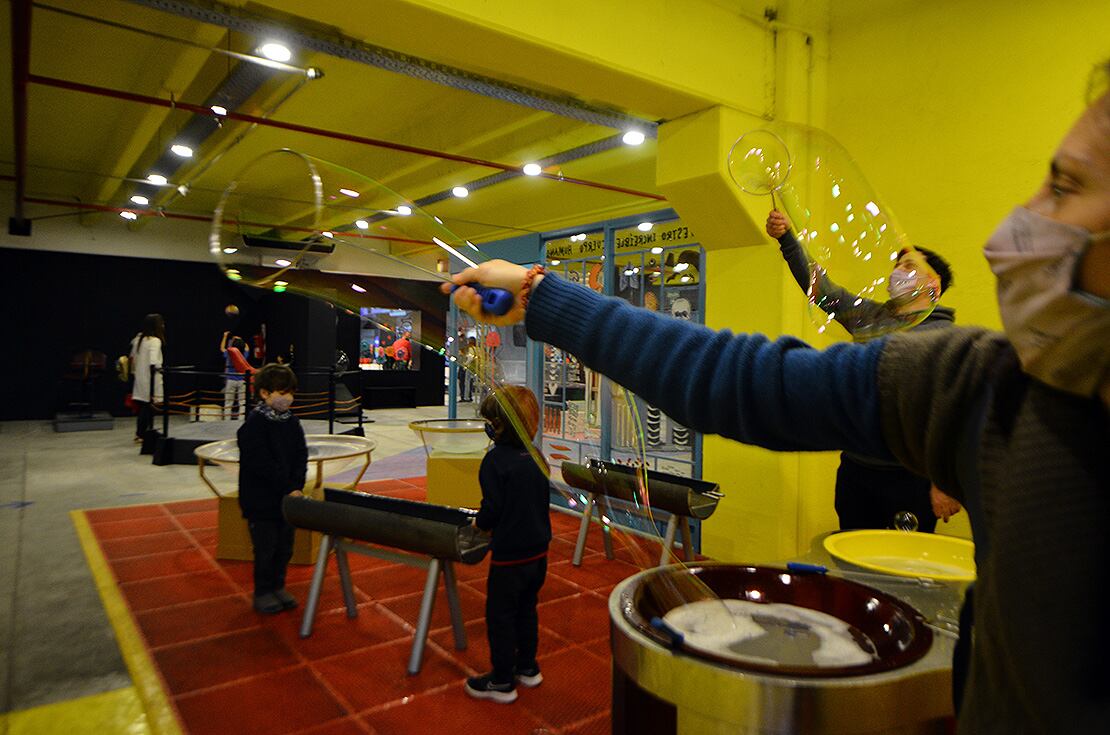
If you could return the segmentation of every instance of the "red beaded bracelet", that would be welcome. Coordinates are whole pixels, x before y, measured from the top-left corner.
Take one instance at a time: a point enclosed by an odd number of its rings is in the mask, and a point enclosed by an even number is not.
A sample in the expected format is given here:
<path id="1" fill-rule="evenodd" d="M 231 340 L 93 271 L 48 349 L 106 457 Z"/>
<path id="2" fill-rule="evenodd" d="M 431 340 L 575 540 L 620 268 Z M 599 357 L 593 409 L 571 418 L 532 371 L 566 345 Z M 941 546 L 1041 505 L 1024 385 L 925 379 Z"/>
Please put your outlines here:
<path id="1" fill-rule="evenodd" d="M 519 296 L 522 308 L 526 309 L 535 277 L 546 272 L 544 266 L 538 264 L 531 267 L 526 274 L 523 280 Z"/>

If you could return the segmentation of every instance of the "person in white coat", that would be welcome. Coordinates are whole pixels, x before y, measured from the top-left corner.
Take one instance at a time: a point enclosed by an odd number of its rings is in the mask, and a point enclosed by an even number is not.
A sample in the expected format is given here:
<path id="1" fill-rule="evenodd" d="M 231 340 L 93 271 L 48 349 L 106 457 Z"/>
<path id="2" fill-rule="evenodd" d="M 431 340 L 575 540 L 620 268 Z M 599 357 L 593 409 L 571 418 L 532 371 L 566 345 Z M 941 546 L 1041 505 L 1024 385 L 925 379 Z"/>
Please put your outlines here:
<path id="1" fill-rule="evenodd" d="M 153 427 L 153 403 L 163 403 L 163 380 L 160 372 L 155 373 L 152 384 L 152 367 L 161 367 L 163 363 L 164 319 L 160 314 L 152 313 L 144 318 L 140 332 L 133 338 L 131 349 L 131 363 L 134 379 L 132 390 L 132 400 L 139 407 L 135 441 L 142 442 L 145 436 Z"/>

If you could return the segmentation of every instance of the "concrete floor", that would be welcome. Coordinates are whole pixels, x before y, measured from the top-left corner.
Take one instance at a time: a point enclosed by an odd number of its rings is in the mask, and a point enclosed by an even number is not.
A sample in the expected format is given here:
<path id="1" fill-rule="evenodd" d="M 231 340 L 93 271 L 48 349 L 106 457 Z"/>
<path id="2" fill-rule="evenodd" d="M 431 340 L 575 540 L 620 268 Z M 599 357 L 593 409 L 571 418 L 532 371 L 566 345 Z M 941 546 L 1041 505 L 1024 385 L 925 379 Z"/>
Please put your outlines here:
<path id="1" fill-rule="evenodd" d="M 51 422 L 0 422 L 0 676 L 0 714 L 131 686 L 131 682 L 82 552 L 69 512 L 75 510 L 212 497 L 199 479 L 196 466 L 154 466 L 133 442 L 133 419 L 118 418 L 112 431 L 55 433 Z M 445 407 L 375 410 L 370 415 L 376 423 L 366 425 L 366 435 L 379 443 L 372 457 L 377 461 L 420 446 L 420 440 L 407 426 L 409 420 L 446 417 Z"/>

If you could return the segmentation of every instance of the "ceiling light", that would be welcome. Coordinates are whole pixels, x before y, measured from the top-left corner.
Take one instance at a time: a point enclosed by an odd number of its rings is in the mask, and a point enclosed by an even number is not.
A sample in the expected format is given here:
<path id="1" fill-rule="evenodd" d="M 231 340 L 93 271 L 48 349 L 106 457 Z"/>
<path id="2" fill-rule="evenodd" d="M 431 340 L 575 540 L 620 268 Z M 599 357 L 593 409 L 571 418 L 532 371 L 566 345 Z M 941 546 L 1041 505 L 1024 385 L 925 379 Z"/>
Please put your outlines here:
<path id="1" fill-rule="evenodd" d="M 356 292 L 361 293 L 365 293 L 366 289 L 357 284 L 351 283 L 351 289 Z"/>
<path id="2" fill-rule="evenodd" d="M 177 191 L 179 195 L 183 197 L 188 195 L 189 191 L 189 186 L 186 184 L 182 184 L 177 187 Z"/>
<path id="3" fill-rule="evenodd" d="M 442 224 L 443 224 L 443 220 L 437 216 L 433 216 L 433 218 L 437 223 Z"/>
<path id="4" fill-rule="evenodd" d="M 169 182 L 166 177 L 160 174 L 154 173 L 148 175 L 147 179 L 150 183 L 161 186 L 165 185 Z"/>
<path id="5" fill-rule="evenodd" d="M 467 240 L 466 241 L 466 245 L 470 247 L 472 249 L 476 251 L 480 252 L 478 247 L 474 245 L 471 241 Z"/>
<path id="6" fill-rule="evenodd" d="M 360 219 L 355 222 L 355 225 L 360 229 L 364 230 L 369 228 L 369 223 L 365 220 Z"/>
<path id="7" fill-rule="evenodd" d="M 323 237 L 328 238 L 330 238 L 329 239 L 334 237 L 333 233 L 330 231 L 323 231 L 322 233 Z"/>
<path id="8" fill-rule="evenodd" d="M 623 135 L 622 140 L 626 145 L 635 146 L 642 144 L 645 140 L 645 136 L 643 132 L 636 130 L 629 130 Z"/>
<path id="9" fill-rule="evenodd" d="M 173 144 L 170 149 L 173 153 L 183 158 L 189 158 L 193 156 L 193 150 L 191 147 L 181 144 Z"/>
<path id="10" fill-rule="evenodd" d="M 651 248 L 651 253 L 657 255 L 662 253 L 664 248 L 660 247 L 656 246 L 656 247 Z"/>
<path id="11" fill-rule="evenodd" d="M 119 213 L 121 217 L 127 220 L 132 221 L 137 220 L 138 216 L 135 212 L 127 211 L 123 211 Z"/>
<path id="12" fill-rule="evenodd" d="M 551 262 L 551 265 L 556 266 L 560 264 L 561 262 L 560 260 L 556 259 L 549 262 Z"/>
<path id="13" fill-rule="evenodd" d="M 466 198 L 469 194 L 469 190 L 464 186 L 455 186 L 452 190 L 453 195 L 458 198 Z"/>
<path id="14" fill-rule="evenodd" d="M 340 188 L 339 192 L 349 197 L 356 198 L 360 196 L 359 192 L 348 188 Z"/>
<path id="15" fill-rule="evenodd" d="M 288 62 L 292 57 L 291 50 L 286 46 L 280 43 L 274 42 L 269 42 L 258 48 L 258 52 L 268 59 L 279 62 Z"/>
<path id="16" fill-rule="evenodd" d="M 149 204 L 149 200 L 147 197 L 140 195 L 133 195 L 130 199 L 130 201 L 138 205 L 144 206 Z"/>
<path id="17" fill-rule="evenodd" d="M 225 116 L 229 113 L 225 107 L 218 105 L 212 105 L 210 108 L 213 113 L 219 116 Z"/>
<path id="18" fill-rule="evenodd" d="M 275 287 L 276 286 L 288 286 L 288 282 L 284 280 L 278 280 L 274 282 Z"/>
<path id="19" fill-rule="evenodd" d="M 523 166 L 523 174 L 530 176 L 539 176 L 542 172 L 542 167 L 537 163 L 528 163 Z"/>
<path id="20" fill-rule="evenodd" d="M 223 248 L 223 253 L 228 254 L 233 254 L 237 252 L 239 248 L 229 247 L 225 247 L 227 248 Z"/>
<path id="21" fill-rule="evenodd" d="M 638 230 L 642 232 L 647 232 L 651 230 L 654 224 L 650 222 L 642 222 L 637 225 Z"/>
<path id="22" fill-rule="evenodd" d="M 280 267 L 287 267 L 291 265 L 291 261 L 287 259 L 276 259 L 274 264 Z"/>
<path id="23" fill-rule="evenodd" d="M 685 275 L 680 278 L 681 282 L 689 282 L 692 280 L 690 276 L 685 276 Z"/>
<path id="24" fill-rule="evenodd" d="M 682 262 L 677 264 L 674 268 L 674 272 L 680 272 L 685 270 L 690 267 L 688 262 Z"/>
<path id="25" fill-rule="evenodd" d="M 400 205 L 395 209 L 399 215 L 406 216 L 411 215 L 412 211 L 412 207 L 405 205 Z"/>
<path id="26" fill-rule="evenodd" d="M 317 67 L 308 67 L 305 71 L 306 77 L 311 80 L 318 79 L 324 76 L 323 70 Z"/>

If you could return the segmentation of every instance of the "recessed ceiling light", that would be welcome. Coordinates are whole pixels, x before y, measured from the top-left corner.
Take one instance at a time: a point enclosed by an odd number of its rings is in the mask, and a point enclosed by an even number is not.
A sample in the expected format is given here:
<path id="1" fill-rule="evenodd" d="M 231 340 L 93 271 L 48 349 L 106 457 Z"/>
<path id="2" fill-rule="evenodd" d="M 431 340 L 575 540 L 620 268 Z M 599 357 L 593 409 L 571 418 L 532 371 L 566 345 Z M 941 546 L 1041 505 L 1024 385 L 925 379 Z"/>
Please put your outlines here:
<path id="1" fill-rule="evenodd" d="M 677 264 L 674 268 L 675 272 L 680 272 L 685 270 L 690 267 L 688 262 L 682 262 Z"/>
<path id="2" fill-rule="evenodd" d="M 183 197 L 188 195 L 189 191 L 189 187 L 186 183 L 181 185 L 177 186 L 177 191 L 179 195 Z"/>
<path id="3" fill-rule="evenodd" d="M 554 260 L 552 260 L 551 263 L 554 266 L 556 266 L 560 264 L 561 262 L 560 260 L 556 259 Z"/>
<path id="4" fill-rule="evenodd" d="M 364 230 L 369 228 L 369 223 L 365 220 L 360 219 L 355 222 L 355 225 L 360 229 Z"/>
<path id="5" fill-rule="evenodd" d="M 650 222 L 640 222 L 637 227 L 639 231 L 643 232 L 647 232 L 651 230 L 654 224 Z"/>
<path id="6" fill-rule="evenodd" d="M 219 116 L 226 116 L 228 112 L 226 108 L 222 106 L 218 105 L 212 105 L 210 108 L 213 113 Z"/>
<path id="7" fill-rule="evenodd" d="M 189 158 L 193 156 L 193 150 L 191 147 L 181 144 L 175 144 L 171 146 L 171 152 L 183 158 Z"/>
<path id="8" fill-rule="evenodd" d="M 466 245 L 470 247 L 472 249 L 476 251 L 480 252 L 478 247 L 474 245 L 471 241 L 467 240 L 466 241 Z"/>
<path id="9" fill-rule="evenodd" d="M 317 67 L 308 67 L 305 71 L 306 77 L 311 80 L 318 79 L 324 76 L 323 70 Z"/>
<path id="10" fill-rule="evenodd" d="M 530 176 L 539 176 L 542 172 L 542 167 L 537 163 L 528 163 L 523 166 L 523 174 Z"/>
<path id="11" fill-rule="evenodd" d="M 160 174 L 152 173 L 148 175 L 147 180 L 151 183 L 160 186 L 165 185 L 169 182 L 166 177 Z"/>
<path id="12" fill-rule="evenodd" d="M 663 248 L 656 246 L 658 247 L 653 247 L 650 252 L 653 254 L 660 254 L 663 252 Z"/>
<path id="13" fill-rule="evenodd" d="M 437 223 L 442 224 L 443 224 L 443 220 L 437 216 L 433 216 L 433 218 Z"/>
<path id="14" fill-rule="evenodd" d="M 635 146 L 642 144 L 645 140 L 645 136 L 643 132 L 636 130 L 629 130 L 623 135 L 622 140 L 626 145 Z"/>
<path id="15" fill-rule="evenodd" d="M 287 286 L 289 282 L 282 280 L 278 280 L 274 282 L 275 287 L 276 286 Z"/>
<path id="16" fill-rule="evenodd" d="M 366 289 L 357 284 L 351 283 L 351 289 L 359 293 L 365 293 Z"/>
<path id="17" fill-rule="evenodd" d="M 223 248 L 223 253 L 228 254 L 233 254 L 237 252 L 239 248 L 229 247 L 225 247 L 227 248 Z"/>
<path id="18" fill-rule="evenodd" d="M 133 195 L 130 199 L 130 201 L 138 205 L 144 206 L 149 204 L 149 200 L 147 197 L 140 195 Z"/>
<path id="19" fill-rule="evenodd" d="M 121 217 L 127 220 L 132 221 L 137 220 L 138 216 L 135 212 L 127 211 L 123 211 L 119 213 Z"/>
<path id="20" fill-rule="evenodd" d="M 291 265 L 291 261 L 287 259 L 276 259 L 274 264 L 280 267 L 286 267 Z"/>
<path id="21" fill-rule="evenodd" d="M 326 231 L 322 232 L 322 234 L 325 238 L 333 238 L 334 236 L 332 232 L 330 231 Z"/>
<path id="22" fill-rule="evenodd" d="M 406 216 L 411 215 L 412 211 L 412 207 L 405 205 L 400 205 L 395 209 L 399 215 Z"/>
<path id="23" fill-rule="evenodd" d="M 258 52 L 268 59 L 279 62 L 288 62 L 292 57 L 291 50 L 283 44 L 275 42 L 268 42 L 258 48 Z"/>
<path id="24" fill-rule="evenodd" d="M 339 192 L 349 197 L 356 198 L 360 196 L 359 192 L 348 188 L 340 188 Z"/>
<path id="25" fill-rule="evenodd" d="M 453 195 L 458 198 L 465 198 L 469 195 L 469 191 L 467 187 L 463 186 L 455 186 L 452 190 Z"/>

